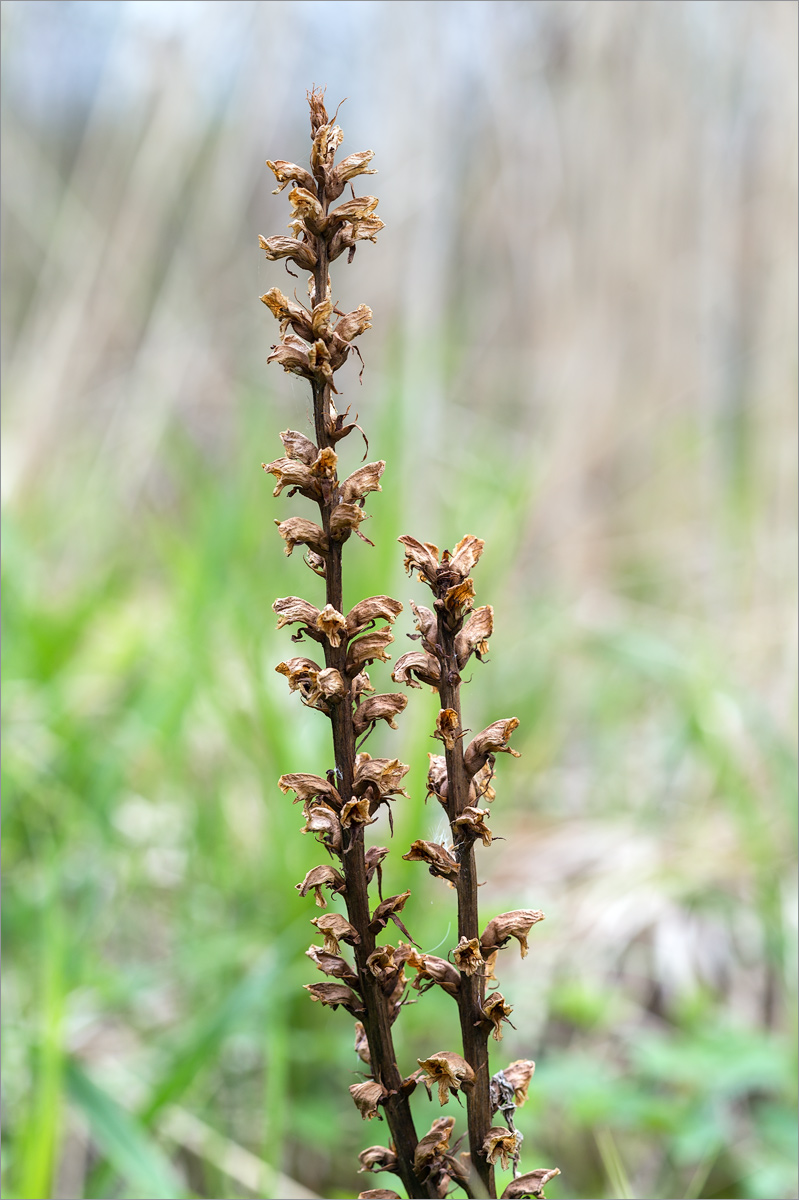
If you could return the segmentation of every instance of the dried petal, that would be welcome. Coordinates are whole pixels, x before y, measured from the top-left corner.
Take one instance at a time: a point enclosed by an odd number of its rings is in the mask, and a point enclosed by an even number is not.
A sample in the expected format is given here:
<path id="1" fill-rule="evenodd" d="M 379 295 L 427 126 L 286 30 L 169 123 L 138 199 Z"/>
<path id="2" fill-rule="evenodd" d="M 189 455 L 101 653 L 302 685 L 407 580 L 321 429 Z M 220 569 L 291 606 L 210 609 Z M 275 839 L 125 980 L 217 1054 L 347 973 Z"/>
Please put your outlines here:
<path id="1" fill-rule="evenodd" d="M 323 982 L 309 985 L 303 985 L 313 1000 L 335 1009 L 340 1005 L 353 1015 L 364 1012 L 363 1003 L 353 990 L 344 984 L 328 983 Z"/>
<path id="2" fill-rule="evenodd" d="M 371 1119 L 378 1116 L 377 1106 L 388 1094 L 385 1088 L 378 1082 L 374 1080 L 368 1080 L 362 1083 L 350 1086 L 349 1090 L 360 1112 L 363 1119 Z"/>
<path id="3" fill-rule="evenodd" d="M 503 1074 L 506 1081 L 514 1090 L 514 1100 L 517 1107 L 523 1105 L 528 1097 L 529 1086 L 535 1070 L 535 1062 L 531 1060 L 516 1060 L 503 1070 Z"/>
<path id="4" fill-rule="evenodd" d="M 464 754 L 464 760 L 467 771 L 473 777 L 489 760 L 490 755 L 501 752 L 506 752 L 516 757 L 520 757 L 519 752 L 513 749 L 506 743 L 519 724 L 518 718 L 508 718 L 496 721 L 483 730 L 471 741 Z"/>
<path id="5" fill-rule="evenodd" d="M 381 719 L 385 720 L 392 729 L 398 728 L 394 717 L 404 710 L 407 704 L 407 697 L 403 694 L 386 694 L 372 696 L 363 701 L 355 710 L 353 716 L 353 726 L 356 736 L 360 736 L 365 730 Z"/>
<path id="6" fill-rule="evenodd" d="M 303 881 L 295 886 L 301 896 L 305 897 L 312 888 L 315 892 L 315 903 L 320 907 L 326 907 L 326 903 L 321 890 L 323 886 L 329 887 L 332 891 L 343 893 L 345 889 L 345 881 L 343 876 L 329 864 L 323 864 L 310 870 L 306 875 Z"/>
<path id="7" fill-rule="evenodd" d="M 489 809 L 482 809 L 471 806 L 467 806 L 461 815 L 452 822 L 453 828 L 457 827 L 462 833 L 466 833 L 472 839 L 480 838 L 484 846 L 490 846 L 492 842 L 492 832 L 485 824 L 485 819 L 489 814 Z"/>
<path id="8" fill-rule="evenodd" d="M 381 595 L 364 599 L 356 604 L 349 612 L 346 619 L 347 635 L 353 637 L 379 620 L 385 620 L 393 623 L 398 615 L 402 610 L 402 604 L 388 596 Z"/>
<path id="9" fill-rule="evenodd" d="M 273 261 L 286 257 L 291 259 L 304 270 L 312 271 L 316 264 L 316 255 L 309 243 L 281 235 L 275 235 L 268 238 L 259 235 L 259 244 L 265 252 L 268 260 Z"/>
<path id="10" fill-rule="evenodd" d="M 417 1144 L 414 1156 L 414 1170 L 424 1178 L 423 1172 L 433 1163 L 435 1159 L 440 1158 L 449 1147 L 449 1139 L 455 1124 L 455 1117 L 441 1117 L 434 1120 L 430 1130 L 420 1140 Z"/>
<path id="11" fill-rule="evenodd" d="M 484 957 L 505 946 L 512 936 L 519 941 L 522 959 L 526 956 L 528 950 L 527 937 L 533 925 L 545 919 L 541 910 L 516 910 L 496 917 L 488 924 L 480 940 L 480 948 Z"/>
<path id="12" fill-rule="evenodd" d="M 381 1146 L 372 1146 L 360 1152 L 358 1156 L 360 1164 L 359 1173 L 387 1171 L 398 1173 L 396 1169 L 398 1162 L 396 1153 L 389 1148 Z"/>
<path id="13" fill-rule="evenodd" d="M 329 912 L 312 919 L 311 923 L 323 934 L 325 939 L 324 950 L 331 954 L 337 954 L 339 949 L 339 941 L 344 941 L 351 945 L 360 944 L 361 938 L 357 930 L 348 922 L 344 916 L 336 912 Z"/>
<path id="14" fill-rule="evenodd" d="M 508 1128 L 496 1126 L 489 1129 L 482 1146 L 482 1151 L 490 1164 L 494 1165 L 497 1161 L 501 1162 L 502 1169 L 507 1170 L 511 1161 L 517 1156 L 522 1139 L 522 1135 L 517 1131 L 511 1132 Z"/>
<path id="15" fill-rule="evenodd" d="M 487 604 L 474 610 L 461 631 L 455 638 L 455 651 L 458 668 L 463 669 L 471 654 L 476 652 L 479 659 L 488 652 L 488 638 L 493 634 L 493 607 Z"/>
<path id="16" fill-rule="evenodd" d="M 323 973 L 341 979 L 351 986 L 357 988 L 358 984 L 358 975 L 347 961 L 339 955 L 333 954 L 312 945 L 305 953 Z"/>
<path id="17" fill-rule="evenodd" d="M 409 766 L 396 759 L 372 758 L 367 752 L 361 752 L 356 760 L 354 791 L 359 794 L 369 785 L 376 787 L 381 797 L 393 795 L 409 796 L 401 785 L 402 780 L 409 770 Z"/>
<path id="18" fill-rule="evenodd" d="M 415 959 L 409 959 L 409 965 L 419 972 L 412 986 L 417 990 L 422 992 L 437 984 L 453 996 L 457 996 L 460 986 L 460 976 L 458 970 L 446 960 L 429 954 L 416 955 Z"/>
<path id="19" fill-rule="evenodd" d="M 483 1001 L 483 1015 L 494 1025 L 493 1034 L 494 1040 L 502 1040 L 501 1022 L 508 1019 L 513 1010 L 500 992 L 494 991 Z"/>
<path id="20" fill-rule="evenodd" d="M 286 454 L 290 458 L 298 460 L 309 466 L 314 462 L 319 452 L 315 444 L 302 433 L 291 430 L 281 432 L 280 437 L 286 450 Z"/>
<path id="21" fill-rule="evenodd" d="M 278 617 L 277 630 L 288 624 L 298 623 L 308 626 L 313 630 L 319 615 L 319 609 L 300 597 L 289 596 L 275 600 L 272 607 Z"/>
<path id="22" fill-rule="evenodd" d="M 323 530 L 313 522 L 304 518 L 292 517 L 281 522 L 276 520 L 276 524 L 281 537 L 286 541 L 285 554 L 290 556 L 295 546 L 301 544 L 307 545 L 311 550 L 320 553 L 328 550 L 328 540 Z"/>
<path id="23" fill-rule="evenodd" d="M 480 947 L 478 939 L 468 939 L 463 935 L 453 951 L 453 957 L 458 968 L 464 975 L 471 976 L 484 970 L 484 960 L 480 952 Z"/>
<path id="24" fill-rule="evenodd" d="M 430 874 L 454 881 L 459 877 L 460 865 L 442 845 L 424 840 L 415 840 L 410 849 L 402 858 L 407 861 L 422 861 L 428 865 Z"/>
<path id="25" fill-rule="evenodd" d="M 457 712 L 448 708 L 439 710 L 436 720 L 436 729 L 432 736 L 443 742 L 447 750 L 454 751 L 456 744 L 456 736 L 460 728 L 460 722 Z"/>
<path id="26" fill-rule="evenodd" d="M 352 675 L 359 672 L 362 667 L 370 662 L 377 660 L 385 662 L 390 660 L 390 656 L 386 652 L 386 647 L 394 640 L 392 631 L 388 625 L 380 629 L 374 630 L 351 642 L 348 648 L 346 667 L 348 675 Z"/>
<path id="27" fill-rule="evenodd" d="M 404 535 L 397 539 L 405 548 L 405 557 L 404 566 L 409 575 L 413 569 L 418 569 L 420 580 L 431 584 L 435 583 L 438 571 L 438 547 L 431 543 L 421 543 L 409 535 Z"/>
<path id="28" fill-rule="evenodd" d="M 303 773 L 295 773 L 282 775 L 278 781 L 278 786 L 283 794 L 287 794 L 291 790 L 297 794 L 294 803 L 307 801 L 319 797 L 324 797 L 327 802 L 337 809 L 341 807 L 342 801 L 337 789 L 327 780 L 316 775 Z"/>
<path id="29" fill-rule="evenodd" d="M 362 1023 L 356 1021 L 355 1026 L 355 1041 L 354 1048 L 359 1058 L 368 1065 L 371 1065 L 371 1054 L 365 1029 Z"/>
<path id="30" fill-rule="evenodd" d="M 557 1167 L 553 1169 L 539 1169 L 520 1176 L 510 1182 L 502 1194 L 502 1200 L 527 1200 L 532 1197 L 536 1200 L 545 1200 L 543 1189 L 544 1185 L 550 1180 L 561 1173 Z"/>
<path id="31" fill-rule="evenodd" d="M 273 171 L 279 185 L 271 194 L 279 194 L 289 182 L 295 181 L 305 188 L 313 188 L 314 184 L 313 178 L 307 170 L 293 163 L 282 160 L 266 160 L 266 164 Z"/>
<path id="32" fill-rule="evenodd" d="M 413 688 L 421 685 L 413 680 L 416 679 L 435 687 L 440 683 L 440 666 L 438 662 L 433 656 L 422 651 L 412 651 L 403 655 L 398 659 L 391 677 L 397 683 L 404 683 Z"/>
<path id="33" fill-rule="evenodd" d="M 438 1085 L 440 1103 L 442 1107 L 446 1102 L 450 1091 L 454 1096 L 458 1091 L 472 1087 L 475 1079 L 474 1072 L 464 1058 L 454 1052 L 439 1052 L 424 1060 L 417 1060 L 425 1073 L 424 1083 L 430 1093 L 434 1084 Z"/>
<path id="34" fill-rule="evenodd" d="M 367 493 L 382 490 L 379 480 L 385 468 L 385 461 L 381 461 L 364 465 L 351 474 L 341 485 L 341 499 L 348 504 L 362 500 Z"/>
<path id="35" fill-rule="evenodd" d="M 346 620 L 331 604 L 326 604 L 324 609 L 319 613 L 316 619 L 316 626 L 327 638 L 332 647 L 340 647 L 342 631 L 346 630 Z"/>

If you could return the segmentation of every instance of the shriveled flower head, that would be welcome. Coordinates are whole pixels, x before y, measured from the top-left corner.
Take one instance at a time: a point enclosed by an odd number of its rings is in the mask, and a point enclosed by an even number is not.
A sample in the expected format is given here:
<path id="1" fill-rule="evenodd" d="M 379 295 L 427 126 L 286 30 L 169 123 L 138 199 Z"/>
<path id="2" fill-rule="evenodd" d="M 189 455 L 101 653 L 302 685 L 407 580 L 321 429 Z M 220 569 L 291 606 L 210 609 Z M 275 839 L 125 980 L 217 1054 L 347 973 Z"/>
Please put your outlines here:
<path id="1" fill-rule="evenodd" d="M 500 1161 L 503 1170 L 507 1170 L 512 1160 L 516 1158 L 523 1136 L 517 1131 L 511 1132 L 508 1128 L 497 1126 L 490 1128 L 485 1138 L 482 1149 L 489 1163 L 493 1165 Z"/>
<path id="2" fill-rule="evenodd" d="M 468 939 L 463 935 L 453 951 L 453 957 L 459 970 L 468 976 L 484 971 L 485 967 L 484 959 L 480 951 L 480 944 L 477 938 Z"/>
<path id="3" fill-rule="evenodd" d="M 527 1100 L 530 1083 L 535 1070 L 535 1062 L 531 1060 L 516 1060 L 503 1070 L 504 1079 L 514 1090 L 514 1099 L 516 1106 L 522 1106 Z"/>
<path id="4" fill-rule="evenodd" d="M 464 761 L 468 774 L 473 777 L 486 765 L 491 755 L 502 752 L 509 753 L 515 757 L 520 757 L 519 753 L 508 745 L 509 738 L 519 725 L 518 718 L 508 718 L 495 721 L 481 732 L 471 741 L 464 754 Z"/>
<path id="5" fill-rule="evenodd" d="M 521 958 L 525 957 L 528 951 L 527 937 L 533 925 L 545 919 L 541 910 L 516 910 L 495 917 L 487 926 L 480 940 L 480 948 L 484 957 L 506 945 L 512 936 L 520 943 Z"/>
<path id="6" fill-rule="evenodd" d="M 379 1116 L 378 1105 L 387 1095 L 385 1088 L 378 1082 L 374 1080 L 368 1080 L 362 1083 L 350 1086 L 349 1091 L 364 1120 L 371 1119 Z"/>
<path id="7" fill-rule="evenodd" d="M 377 1173 L 383 1171 L 395 1172 L 398 1164 L 397 1156 L 393 1149 L 376 1145 L 361 1151 L 358 1156 L 360 1164 L 359 1173 L 370 1172 Z"/>
<path id="8" fill-rule="evenodd" d="M 424 1083 L 430 1093 L 434 1084 L 438 1085 L 439 1100 L 442 1107 L 447 1101 L 449 1092 L 456 1096 L 458 1091 L 472 1087 L 475 1079 L 474 1072 L 463 1057 L 453 1052 L 439 1052 L 424 1060 L 417 1060 L 424 1073 Z"/>
<path id="9" fill-rule="evenodd" d="M 541 1200 L 545 1200 L 543 1188 L 548 1181 L 562 1173 L 557 1167 L 553 1169 L 538 1169 L 520 1176 L 510 1182 L 503 1192 L 501 1200 Z"/>

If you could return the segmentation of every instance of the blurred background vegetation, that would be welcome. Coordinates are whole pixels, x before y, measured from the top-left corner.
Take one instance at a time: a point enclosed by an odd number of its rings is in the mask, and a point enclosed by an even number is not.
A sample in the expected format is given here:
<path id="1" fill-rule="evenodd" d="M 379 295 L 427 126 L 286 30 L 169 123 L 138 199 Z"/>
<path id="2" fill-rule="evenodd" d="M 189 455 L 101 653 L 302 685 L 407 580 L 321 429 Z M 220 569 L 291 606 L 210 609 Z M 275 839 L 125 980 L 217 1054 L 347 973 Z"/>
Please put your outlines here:
<path id="1" fill-rule="evenodd" d="M 373 147 L 385 232 L 333 275 L 335 296 L 374 308 L 362 388 L 351 364 L 345 393 L 387 469 L 365 544 L 348 547 L 347 603 L 377 591 L 419 600 L 420 586 L 402 576 L 399 533 L 448 545 L 470 531 L 488 542 L 475 584 L 498 618 L 491 657 L 465 694 L 469 726 L 516 714 L 521 761 L 500 764 L 492 828 L 506 839 L 481 853 L 485 917 L 519 905 L 546 910 L 524 965 L 507 952 L 500 981 L 516 1012 L 493 1063 L 531 1056 L 539 1065 L 520 1122 L 526 1168 L 560 1166 L 551 1197 L 796 1197 L 794 744 L 797 238 L 796 4 L 774 0 L 637 2 L 73 2 L 3 3 L 4 844 L 3 1193 L 5 1197 L 351 1197 L 371 1182 L 355 1172 L 357 1150 L 385 1138 L 385 1127 L 364 1126 L 345 1092 L 357 1069 L 349 1018 L 308 1003 L 310 906 L 293 887 L 321 856 L 275 782 L 280 773 L 328 766 L 325 721 L 290 701 L 273 667 L 290 648 L 269 607 L 276 595 L 317 593 L 298 556 L 287 562 L 272 522 L 298 508 L 272 495 L 259 463 L 279 455 L 278 429 L 310 427 L 307 388 L 264 362 L 276 329 L 257 296 L 286 277 L 257 250 L 257 235 L 284 231 L 289 212 L 263 160 L 307 156 L 306 87 L 324 83 L 345 131 L 345 152 Z M 375 734 L 369 749 L 409 761 L 411 798 L 396 805 L 395 847 L 434 833 L 439 814 L 423 805 L 434 698 L 416 692 L 398 731 Z M 391 891 L 413 888 L 404 916 L 427 951 L 452 942 L 453 904 L 445 885 L 391 855 Z M 403 1064 L 453 1043 L 449 998 L 428 994 L 397 1025 Z M 418 1094 L 413 1101 L 422 1130 L 437 1112 Z"/>

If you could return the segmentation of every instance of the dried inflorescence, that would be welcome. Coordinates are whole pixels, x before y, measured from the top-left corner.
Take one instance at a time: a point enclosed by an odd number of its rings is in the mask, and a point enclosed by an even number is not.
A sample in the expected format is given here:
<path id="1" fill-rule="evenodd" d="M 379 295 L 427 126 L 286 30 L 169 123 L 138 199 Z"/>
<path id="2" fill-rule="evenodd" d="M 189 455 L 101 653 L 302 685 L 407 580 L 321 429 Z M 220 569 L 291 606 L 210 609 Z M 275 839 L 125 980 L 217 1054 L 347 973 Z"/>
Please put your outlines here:
<path id="1" fill-rule="evenodd" d="M 342 549 L 353 534 L 368 542 L 362 530 L 368 498 L 380 490 L 386 461 L 363 462 L 340 478 L 341 443 L 361 426 L 335 399 L 343 391 L 336 376 L 354 351 L 362 364 L 358 341 L 372 326 L 372 311 L 365 303 L 343 312 L 333 298 L 328 267 L 344 254 L 351 263 L 361 242 L 374 242 L 382 227 L 376 196 L 356 196 L 352 180 L 375 173 L 370 149 L 336 160 L 343 132 L 327 114 L 322 90 L 309 92 L 312 146 L 308 168 L 286 160 L 268 160 L 280 193 L 288 189 L 290 233 L 259 238 L 267 259 L 309 273 L 306 302 L 273 286 L 260 299 L 278 323 L 279 336 L 267 360 L 309 381 L 313 397 L 313 430 L 281 432 L 282 453 L 262 466 L 274 479 L 273 495 L 315 504 L 317 520 L 292 512 L 274 520 L 288 556 L 299 546 L 322 594 L 313 600 L 290 594 L 274 601 L 278 629 L 291 626 L 293 643 L 306 641 L 309 653 L 290 656 L 275 667 L 302 703 L 330 723 L 333 759 L 323 775 L 300 772 L 281 775 L 279 789 L 302 806 L 302 831 L 319 841 L 330 861 L 311 868 L 295 889 L 325 911 L 311 920 L 324 945 L 312 944 L 305 954 L 328 979 L 305 985 L 312 1000 L 355 1017 L 355 1049 L 363 1078 L 348 1089 L 364 1120 L 387 1119 L 392 1143 L 362 1150 L 359 1170 L 397 1174 L 409 1197 L 445 1197 L 452 1188 L 496 1197 L 492 1164 L 512 1162 L 516 1177 L 520 1139 L 512 1115 L 526 1097 L 534 1064 L 522 1059 L 488 1078 L 488 1036 L 499 1039 L 513 1009 L 499 990 L 486 994 L 500 949 L 515 937 L 524 956 L 531 927 L 544 916 L 537 910 L 520 910 L 495 916 L 479 933 L 474 845 L 492 846 L 495 836 L 487 823 L 497 753 L 519 754 L 508 743 L 519 721 L 503 717 L 468 741 L 459 710 L 461 674 L 472 657 L 484 662 L 495 623 L 491 605 L 476 606 L 472 571 L 483 553 L 483 540 L 467 534 L 451 552 L 403 535 L 405 563 L 432 590 L 432 608 L 411 602 L 418 648 L 397 657 L 391 677 L 397 685 L 433 687 L 441 705 L 433 734 L 444 753 L 430 755 L 428 790 L 446 810 L 451 828 L 447 843 L 417 838 L 402 857 L 422 864 L 457 893 L 459 941 L 444 958 L 422 952 L 403 923 L 410 890 L 383 897 L 383 864 L 389 849 L 365 844 L 366 832 L 386 806 L 393 834 L 392 804 L 408 794 L 403 783 L 409 768 L 396 758 L 372 757 L 362 746 L 378 726 L 394 729 L 408 702 L 405 691 L 378 692 L 368 671 L 390 660 L 401 603 L 386 594 L 364 598 L 347 611 L 343 603 Z M 458 1005 L 464 1054 L 445 1049 L 418 1060 L 419 1068 L 403 1076 L 394 1051 L 391 1028 L 405 1004 L 436 986 Z M 469 1150 L 459 1154 L 450 1145 L 455 1118 L 439 1117 L 421 1138 L 417 1137 L 408 1098 L 420 1081 L 444 1103 L 466 1097 Z M 542 1185 L 558 1171 L 538 1171 L 517 1178 L 506 1196 L 543 1195 Z M 408 940 L 377 943 L 391 924 Z M 375 1188 L 360 1197 L 398 1197 L 395 1191 Z M 491 1124 L 498 1112 L 506 1125 Z"/>

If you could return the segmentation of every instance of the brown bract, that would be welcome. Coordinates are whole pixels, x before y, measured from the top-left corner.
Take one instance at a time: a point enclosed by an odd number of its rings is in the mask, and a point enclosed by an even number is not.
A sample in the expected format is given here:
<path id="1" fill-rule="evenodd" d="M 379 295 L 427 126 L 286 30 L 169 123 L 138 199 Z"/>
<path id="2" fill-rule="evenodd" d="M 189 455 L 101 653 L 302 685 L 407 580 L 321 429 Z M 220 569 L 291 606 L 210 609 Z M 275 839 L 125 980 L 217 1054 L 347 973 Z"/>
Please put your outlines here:
<path id="1" fill-rule="evenodd" d="M 503 1170 L 507 1170 L 511 1161 L 516 1157 L 522 1138 L 520 1133 L 516 1131 L 511 1132 L 508 1128 L 495 1126 L 490 1129 L 484 1141 L 482 1149 L 488 1161 L 493 1165 L 500 1161 Z"/>
<path id="2" fill-rule="evenodd" d="M 501 1200 L 545 1200 L 543 1188 L 548 1181 L 561 1173 L 557 1167 L 553 1169 L 539 1169 L 525 1174 L 518 1177 L 509 1184 L 503 1192 Z"/>
<path id="3" fill-rule="evenodd" d="M 344 941 L 351 945 L 358 945 L 361 941 L 360 934 L 339 912 L 329 912 L 312 919 L 311 923 L 325 936 L 324 949 L 331 954 L 337 954 L 339 949 L 339 942 Z"/>
<path id="4" fill-rule="evenodd" d="M 424 840 L 416 840 L 412 844 L 408 852 L 401 857 L 406 861 L 421 861 L 427 864 L 431 875 L 440 877 L 450 880 L 457 880 L 460 870 L 459 864 L 442 845 Z"/>
<path id="5" fill-rule="evenodd" d="M 527 937 L 533 925 L 545 919 L 544 913 L 539 910 L 517 910 L 496 916 L 487 926 L 480 940 L 480 949 L 486 959 L 490 954 L 506 945 L 512 936 L 520 943 L 521 958 L 525 957 L 528 951 Z"/>
<path id="6" fill-rule="evenodd" d="M 374 1080 L 368 1080 L 362 1083 L 350 1086 L 349 1091 L 359 1110 L 363 1119 L 371 1119 L 378 1116 L 377 1106 L 387 1095 L 386 1089 L 378 1082 Z"/>
<path id="7" fill-rule="evenodd" d="M 483 730 L 471 741 L 464 754 L 464 761 L 468 774 L 473 777 L 484 767 L 493 754 L 502 752 L 509 753 L 515 757 L 520 757 L 519 752 L 508 746 L 508 740 L 519 724 L 518 718 L 508 718 L 495 721 Z"/>
<path id="8" fill-rule="evenodd" d="M 424 1060 L 417 1060 L 424 1073 L 424 1082 L 430 1094 L 434 1084 L 438 1084 L 439 1100 L 442 1106 L 447 1102 L 449 1092 L 455 1095 L 458 1091 L 472 1087 L 474 1083 L 474 1072 L 462 1056 L 452 1052 L 439 1052 Z"/>

